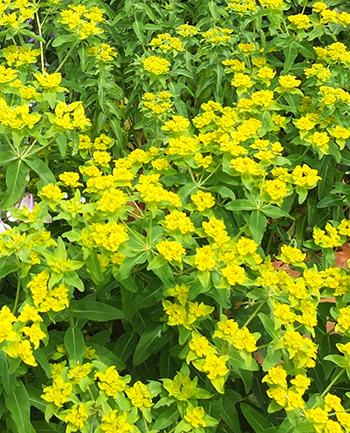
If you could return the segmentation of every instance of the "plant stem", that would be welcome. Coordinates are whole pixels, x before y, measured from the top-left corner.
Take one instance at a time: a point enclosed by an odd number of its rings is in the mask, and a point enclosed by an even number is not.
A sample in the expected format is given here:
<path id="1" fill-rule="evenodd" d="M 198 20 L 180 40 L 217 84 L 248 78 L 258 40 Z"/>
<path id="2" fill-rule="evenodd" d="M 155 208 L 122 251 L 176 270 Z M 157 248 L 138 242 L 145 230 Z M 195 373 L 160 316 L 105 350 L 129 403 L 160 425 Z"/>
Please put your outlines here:
<path id="1" fill-rule="evenodd" d="M 266 304 L 267 300 L 265 300 L 260 303 L 260 304 L 253 313 L 250 317 L 245 323 L 242 328 L 246 327 L 253 319 L 258 313 L 265 304 Z"/>
<path id="2" fill-rule="evenodd" d="M 55 73 L 59 72 L 65 64 L 69 58 L 72 52 L 75 47 L 77 42 L 75 41 L 74 41 L 67 53 L 66 55 L 58 67 L 55 71 Z"/>
<path id="3" fill-rule="evenodd" d="M 14 306 L 12 312 L 14 315 L 16 312 L 19 300 L 20 291 L 21 287 L 21 281 L 19 276 L 18 275 L 17 285 L 15 301 Z"/>
<path id="4" fill-rule="evenodd" d="M 328 386 L 323 392 L 321 395 L 321 398 L 325 396 L 328 392 L 341 376 L 345 371 L 345 368 L 342 368 L 339 372 L 334 378 Z"/>
<path id="5" fill-rule="evenodd" d="M 44 74 L 45 70 L 44 50 L 44 46 L 42 41 L 39 41 L 40 47 L 40 51 L 41 64 L 42 74 Z M 37 12 L 35 15 L 38 28 L 38 32 L 41 39 L 42 37 L 42 30 L 40 21 L 39 17 L 39 13 Z"/>

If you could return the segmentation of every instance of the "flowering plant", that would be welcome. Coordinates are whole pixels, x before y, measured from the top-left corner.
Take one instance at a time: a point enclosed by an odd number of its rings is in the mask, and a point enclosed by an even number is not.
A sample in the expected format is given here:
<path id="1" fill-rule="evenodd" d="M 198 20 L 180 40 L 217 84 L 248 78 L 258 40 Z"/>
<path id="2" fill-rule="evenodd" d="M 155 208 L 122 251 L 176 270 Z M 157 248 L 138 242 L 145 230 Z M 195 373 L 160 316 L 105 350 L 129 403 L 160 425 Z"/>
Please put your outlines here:
<path id="1" fill-rule="evenodd" d="M 0 424 L 2 431 L 19 433 L 70 432 L 118 433 L 195 432 L 334 433 L 350 431 L 349 398 L 350 359 L 349 186 L 350 94 L 348 90 L 350 54 L 348 31 L 350 8 L 336 0 L 329 3 L 300 0 L 217 0 L 185 2 L 29 0 L 0 0 L 0 31 L 3 41 L 0 52 L 0 289 Z"/>

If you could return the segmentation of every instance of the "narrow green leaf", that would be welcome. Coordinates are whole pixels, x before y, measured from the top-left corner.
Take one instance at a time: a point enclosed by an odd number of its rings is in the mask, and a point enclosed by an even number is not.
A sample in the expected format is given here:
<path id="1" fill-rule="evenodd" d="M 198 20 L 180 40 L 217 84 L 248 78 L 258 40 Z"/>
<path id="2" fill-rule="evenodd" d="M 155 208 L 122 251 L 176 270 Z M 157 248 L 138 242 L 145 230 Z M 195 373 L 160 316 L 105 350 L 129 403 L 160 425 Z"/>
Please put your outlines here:
<path id="1" fill-rule="evenodd" d="M 270 422 L 266 419 L 264 415 L 263 415 L 251 406 L 247 404 L 243 403 L 242 403 L 240 407 L 244 416 L 253 429 L 254 433 L 265 433 L 265 430 L 272 426 L 271 425 Z"/>
<path id="2" fill-rule="evenodd" d="M 25 159 L 25 163 L 37 174 L 44 183 L 45 185 L 51 183 L 55 183 L 56 181 L 55 177 L 52 172 L 49 168 L 42 160 L 38 158 L 33 157 L 31 158 L 27 158 Z"/>
<path id="3" fill-rule="evenodd" d="M 4 196 L 0 204 L 1 208 L 5 210 L 10 207 L 19 200 L 24 191 L 28 169 L 22 160 L 18 159 L 10 162 L 7 168 L 6 175 L 6 184 L 7 188 Z"/>
<path id="4" fill-rule="evenodd" d="M 71 311 L 73 316 L 78 318 L 91 320 L 98 322 L 103 322 L 120 319 L 124 319 L 124 314 L 118 309 L 110 305 L 106 304 L 102 302 L 87 300 L 71 300 Z"/>
<path id="5" fill-rule="evenodd" d="M 257 208 L 255 204 L 249 200 L 245 199 L 237 199 L 239 200 L 235 200 L 229 203 L 225 206 L 226 209 L 234 211 L 245 210 L 256 210 Z"/>
<path id="6" fill-rule="evenodd" d="M 133 362 L 136 366 L 140 364 L 150 357 L 156 348 L 159 349 L 162 345 L 166 343 L 168 336 L 162 333 L 162 325 L 158 325 L 154 326 L 149 326 L 142 335 L 137 345 L 134 353 Z"/>
<path id="7" fill-rule="evenodd" d="M 31 428 L 30 417 L 30 403 L 28 394 L 24 385 L 20 380 L 13 393 L 9 395 L 5 394 L 5 398 L 6 406 L 10 413 L 18 431 L 18 433 L 29 433 Z"/>
<path id="8" fill-rule="evenodd" d="M 64 343 L 68 353 L 69 359 L 81 362 L 82 361 L 85 347 L 85 341 L 83 336 L 79 328 L 75 327 L 70 327 L 66 332 L 64 339 Z"/>
<path id="9" fill-rule="evenodd" d="M 260 244 L 260 243 L 262 239 L 267 225 L 267 221 L 265 216 L 261 211 L 255 210 L 251 212 L 251 214 L 249 226 L 250 226 L 250 230 L 252 234 L 253 238 L 256 243 Z"/>

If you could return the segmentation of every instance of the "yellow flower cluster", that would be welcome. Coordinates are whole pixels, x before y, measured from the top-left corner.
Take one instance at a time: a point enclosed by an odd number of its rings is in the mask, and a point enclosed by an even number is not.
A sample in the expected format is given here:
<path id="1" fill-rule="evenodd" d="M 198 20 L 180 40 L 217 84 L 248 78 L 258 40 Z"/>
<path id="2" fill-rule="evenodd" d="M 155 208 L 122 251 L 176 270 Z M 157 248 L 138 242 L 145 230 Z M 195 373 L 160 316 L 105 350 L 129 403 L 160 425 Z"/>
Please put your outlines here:
<path id="1" fill-rule="evenodd" d="M 77 35 L 80 40 L 88 39 L 87 38 L 92 35 L 98 35 L 103 33 L 103 30 L 97 25 L 105 21 L 103 15 L 104 11 L 96 6 L 89 8 L 81 4 L 75 5 L 71 4 L 68 5 L 68 9 L 64 10 L 60 14 L 61 18 L 59 20 L 60 23 L 68 27 L 69 30 Z"/>
<path id="2" fill-rule="evenodd" d="M 157 75 L 161 75 L 169 71 L 171 65 L 169 61 L 163 58 L 158 57 L 153 55 L 154 56 L 150 56 L 143 60 L 143 66 L 146 71 L 151 73 L 157 76 Z"/>
<path id="3" fill-rule="evenodd" d="M 257 351 L 256 341 L 256 337 L 245 327 L 243 329 L 239 329 L 238 323 L 232 319 L 217 321 L 217 329 L 213 335 L 213 336 L 226 341 L 235 348 L 240 351 L 244 351 L 249 353 Z"/>
<path id="4" fill-rule="evenodd" d="M 91 56 L 95 57 L 98 61 L 104 62 L 109 62 L 113 60 L 117 57 L 118 54 L 116 50 L 108 44 L 104 43 L 102 43 L 89 48 L 88 53 Z"/>
<path id="5" fill-rule="evenodd" d="M 173 51 L 178 52 L 183 50 L 182 44 L 179 38 L 175 37 L 172 37 L 169 33 L 165 33 L 163 34 L 159 34 L 154 38 L 151 40 L 150 45 L 152 47 L 156 47 L 160 49 L 162 51 L 166 53 L 173 50 Z"/>
<path id="6" fill-rule="evenodd" d="M 174 326 L 183 325 L 186 329 L 191 329 L 191 325 L 201 318 L 204 318 L 213 312 L 214 308 L 203 303 L 187 301 L 190 288 L 183 284 L 181 286 L 176 284 L 175 288 L 168 290 L 169 295 L 175 297 L 179 303 L 174 303 L 168 300 L 163 300 L 163 307 L 168 317 L 168 321 L 167 322 L 169 326 Z"/>
<path id="7" fill-rule="evenodd" d="M 202 33 L 202 35 L 206 43 L 210 43 L 214 45 L 226 44 L 230 42 L 231 38 L 231 36 L 230 36 L 233 32 L 233 30 L 228 28 L 218 28 L 218 27 L 211 30 L 205 31 L 207 32 Z"/>
<path id="8" fill-rule="evenodd" d="M 168 111 L 170 111 L 173 105 L 171 101 L 172 95 L 168 91 L 163 91 L 156 94 L 148 92 L 143 94 L 142 99 L 141 106 L 146 108 L 148 110 L 157 115 L 160 115 Z"/>

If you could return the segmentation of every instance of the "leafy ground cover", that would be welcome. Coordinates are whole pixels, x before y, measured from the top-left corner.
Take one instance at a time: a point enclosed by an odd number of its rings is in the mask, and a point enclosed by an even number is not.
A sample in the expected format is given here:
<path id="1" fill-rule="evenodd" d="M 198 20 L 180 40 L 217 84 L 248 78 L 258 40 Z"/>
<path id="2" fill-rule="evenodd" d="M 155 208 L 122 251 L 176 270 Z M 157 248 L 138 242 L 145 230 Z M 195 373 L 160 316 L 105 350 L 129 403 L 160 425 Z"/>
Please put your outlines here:
<path id="1" fill-rule="evenodd" d="M 0 198 L 0 426 L 2 432 L 28 433 L 66 432 L 122 433 L 191 432 L 338 433 L 350 431 L 350 277 L 348 268 L 350 227 L 349 142 L 350 6 L 341 1 L 273 0 L 110 1 L 0 0 Z"/>

